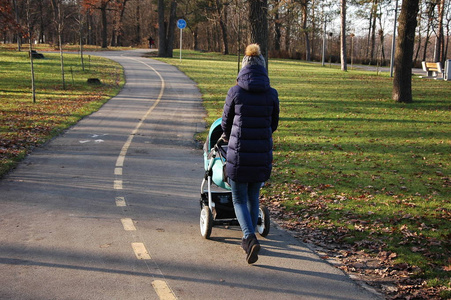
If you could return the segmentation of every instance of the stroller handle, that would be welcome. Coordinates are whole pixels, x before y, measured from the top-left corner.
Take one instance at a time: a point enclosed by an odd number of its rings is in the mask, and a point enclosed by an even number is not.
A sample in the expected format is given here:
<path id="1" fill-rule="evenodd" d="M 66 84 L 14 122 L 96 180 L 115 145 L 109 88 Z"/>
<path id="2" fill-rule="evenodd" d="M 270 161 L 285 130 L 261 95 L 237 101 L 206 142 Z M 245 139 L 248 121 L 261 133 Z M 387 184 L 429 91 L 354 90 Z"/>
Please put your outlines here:
<path id="1" fill-rule="evenodd" d="M 218 140 L 214 146 L 214 152 L 217 154 L 225 161 L 227 156 L 227 149 L 228 141 L 224 140 L 222 137 L 218 139 Z"/>
<path id="2" fill-rule="evenodd" d="M 220 147 L 224 145 L 227 145 L 228 143 L 228 141 L 225 141 L 222 137 L 220 138 L 219 138 L 215 145 L 215 147 Z"/>

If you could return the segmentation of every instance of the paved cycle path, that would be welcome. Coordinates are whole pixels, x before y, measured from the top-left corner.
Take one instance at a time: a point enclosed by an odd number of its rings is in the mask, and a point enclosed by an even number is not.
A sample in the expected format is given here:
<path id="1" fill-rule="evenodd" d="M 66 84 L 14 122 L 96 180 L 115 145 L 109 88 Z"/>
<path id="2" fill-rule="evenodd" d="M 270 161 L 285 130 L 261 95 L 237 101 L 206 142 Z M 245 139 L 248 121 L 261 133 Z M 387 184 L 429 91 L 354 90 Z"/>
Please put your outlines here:
<path id="1" fill-rule="evenodd" d="M 199 202 L 200 186 L 203 174 L 203 155 L 193 142 L 193 135 L 204 129 L 201 97 L 194 83 L 174 67 L 141 56 L 141 51 L 132 51 L 92 53 L 110 58 L 124 65 L 127 82 L 122 91 L 99 110 L 46 145 L 35 150 L 17 169 L 0 181 L 0 299 L 293 299 L 380 299 L 375 295 L 362 288 L 286 232 L 273 228 L 267 238 L 261 238 L 262 249 L 259 261 L 254 265 L 248 266 L 240 246 L 241 233 L 238 227 L 214 227 L 210 241 L 203 239 L 199 231 Z"/>

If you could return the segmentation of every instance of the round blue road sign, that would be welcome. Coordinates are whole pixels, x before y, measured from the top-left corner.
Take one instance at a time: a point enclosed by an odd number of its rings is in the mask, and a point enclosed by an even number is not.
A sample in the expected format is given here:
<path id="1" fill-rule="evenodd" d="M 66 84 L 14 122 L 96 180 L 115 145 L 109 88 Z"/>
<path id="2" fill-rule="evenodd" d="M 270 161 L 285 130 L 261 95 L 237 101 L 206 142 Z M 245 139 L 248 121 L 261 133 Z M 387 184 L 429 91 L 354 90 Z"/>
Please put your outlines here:
<path id="1" fill-rule="evenodd" d="M 186 26 L 186 21 L 183 19 L 179 19 L 177 22 L 177 27 L 180 29 L 184 29 Z"/>

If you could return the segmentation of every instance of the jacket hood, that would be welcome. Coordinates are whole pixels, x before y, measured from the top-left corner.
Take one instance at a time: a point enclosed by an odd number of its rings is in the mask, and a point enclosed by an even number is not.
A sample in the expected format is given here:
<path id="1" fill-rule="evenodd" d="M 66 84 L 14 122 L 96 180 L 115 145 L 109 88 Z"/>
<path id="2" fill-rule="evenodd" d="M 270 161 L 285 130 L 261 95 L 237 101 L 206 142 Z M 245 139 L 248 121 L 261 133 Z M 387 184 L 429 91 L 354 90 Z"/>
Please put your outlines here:
<path id="1" fill-rule="evenodd" d="M 245 90 L 253 92 L 264 92 L 270 88 L 270 83 L 266 68 L 262 66 L 258 65 L 247 65 L 242 68 L 237 77 L 237 84 Z"/>

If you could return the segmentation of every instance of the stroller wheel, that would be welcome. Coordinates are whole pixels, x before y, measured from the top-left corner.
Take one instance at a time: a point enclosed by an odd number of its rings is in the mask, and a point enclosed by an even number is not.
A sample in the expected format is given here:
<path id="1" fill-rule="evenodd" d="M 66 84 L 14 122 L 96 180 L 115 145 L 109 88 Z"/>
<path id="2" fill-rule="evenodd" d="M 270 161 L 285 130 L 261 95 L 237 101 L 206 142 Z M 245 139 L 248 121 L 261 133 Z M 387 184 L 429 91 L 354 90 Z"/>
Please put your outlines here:
<path id="1" fill-rule="evenodd" d="M 213 225 L 213 219 L 212 214 L 208 206 L 205 205 L 201 210 L 200 217 L 200 229 L 202 237 L 206 239 L 210 237 Z"/>
<path id="2" fill-rule="evenodd" d="M 269 210 L 264 206 L 260 206 L 259 211 L 259 217 L 257 226 L 257 230 L 259 234 L 263 237 L 265 237 L 269 234 L 270 228 L 270 219 Z"/>

